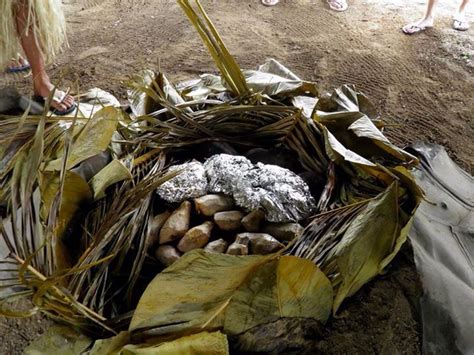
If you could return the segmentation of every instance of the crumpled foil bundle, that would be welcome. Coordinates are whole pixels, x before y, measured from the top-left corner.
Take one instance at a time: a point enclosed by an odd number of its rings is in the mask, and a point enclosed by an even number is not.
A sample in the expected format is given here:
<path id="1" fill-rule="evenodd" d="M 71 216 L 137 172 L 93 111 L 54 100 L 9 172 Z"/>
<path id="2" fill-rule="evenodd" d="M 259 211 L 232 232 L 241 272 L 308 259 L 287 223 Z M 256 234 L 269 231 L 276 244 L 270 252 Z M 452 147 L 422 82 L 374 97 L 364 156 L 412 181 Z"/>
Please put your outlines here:
<path id="1" fill-rule="evenodd" d="M 239 181 L 244 180 L 247 172 L 252 169 L 254 165 L 246 158 L 242 156 L 236 156 L 225 154 L 220 154 L 210 157 L 204 164 L 204 168 L 206 172 L 209 183 L 209 192 L 216 193 L 222 193 L 226 195 L 233 196 L 235 186 Z"/>
<path id="2" fill-rule="evenodd" d="M 164 200 L 170 203 L 179 203 L 188 199 L 202 196 L 206 194 L 208 190 L 208 183 L 205 170 L 202 163 L 195 161 L 183 164 L 169 167 L 169 172 L 182 170 L 177 176 L 162 184 L 157 190 L 158 195 Z"/>
<path id="3" fill-rule="evenodd" d="M 315 206 L 315 202 L 306 183 L 297 175 L 290 170 L 274 165 L 267 165 L 260 163 L 254 165 L 245 157 L 220 154 L 210 158 L 203 164 L 209 181 L 209 192 L 226 194 L 234 197 L 236 204 L 248 211 L 262 208 L 265 212 L 267 222 L 293 222 L 302 220 L 309 216 Z"/>

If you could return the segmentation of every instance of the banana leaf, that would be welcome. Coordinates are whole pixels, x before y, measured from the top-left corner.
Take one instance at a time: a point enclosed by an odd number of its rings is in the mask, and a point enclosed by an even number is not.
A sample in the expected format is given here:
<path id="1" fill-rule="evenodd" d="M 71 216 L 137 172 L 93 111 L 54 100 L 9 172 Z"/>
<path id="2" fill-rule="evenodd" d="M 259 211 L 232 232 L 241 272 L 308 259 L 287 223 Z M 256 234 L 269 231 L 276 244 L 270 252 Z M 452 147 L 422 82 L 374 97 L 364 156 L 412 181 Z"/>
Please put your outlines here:
<path id="1" fill-rule="evenodd" d="M 103 152 L 108 148 L 113 135 L 117 128 L 118 120 L 122 113 L 116 108 L 110 106 L 100 110 L 83 126 L 75 126 L 80 130 L 75 138 L 66 163 L 66 169 L 70 169 L 85 160 Z M 58 159 L 48 162 L 45 169 L 51 171 L 60 169 L 62 164 L 62 157 Z"/>
<path id="2" fill-rule="evenodd" d="M 393 249 L 399 234 L 398 199 L 398 184 L 394 183 L 382 194 L 371 202 L 367 206 L 350 224 L 334 251 L 336 255 L 335 259 L 340 273 L 341 283 L 338 287 L 334 301 L 333 310 L 335 314 L 344 299 L 354 294 L 366 283 L 381 272 L 383 268 L 382 263 Z"/>
<path id="3" fill-rule="evenodd" d="M 64 244 L 63 236 L 77 212 L 85 205 L 92 200 L 92 193 L 90 188 L 86 181 L 79 175 L 70 171 L 66 171 L 63 183 L 59 174 L 52 172 L 46 172 L 40 175 L 40 181 L 39 179 L 42 201 L 41 215 L 43 220 L 47 220 L 51 217 L 50 212 L 54 211 L 53 204 L 57 204 L 57 202 L 62 183 L 64 185 L 60 195 L 59 209 L 54 231 L 53 232 L 56 237 L 51 242 L 54 246 L 56 257 L 56 268 L 61 269 L 72 266 L 66 246 Z"/>
<path id="4" fill-rule="evenodd" d="M 105 190 L 109 187 L 121 181 L 133 178 L 131 174 L 129 169 L 119 160 L 116 159 L 111 162 L 98 173 L 91 179 L 90 184 L 92 188 L 95 201 L 106 197 Z"/>
<path id="5" fill-rule="evenodd" d="M 317 102 L 314 115 L 314 119 L 328 129 L 335 138 L 347 149 L 373 162 L 379 161 L 383 159 L 386 163 L 396 162 L 396 164 L 406 164 L 409 166 L 415 166 L 418 162 L 417 158 L 402 149 L 398 148 L 388 140 L 374 123 L 373 114 L 373 108 L 366 102 L 366 98 L 362 94 L 357 92 L 353 86 L 345 85 L 336 89 L 330 99 L 321 99 Z"/>
<path id="6" fill-rule="evenodd" d="M 225 355 L 229 354 L 229 347 L 227 337 L 223 334 L 219 332 L 203 332 L 183 337 L 173 341 L 161 343 L 156 345 L 144 344 L 139 345 L 127 344 L 129 340 L 128 333 L 124 332 L 113 338 L 109 339 L 96 341 L 89 355 L 100 355 L 104 354 L 113 355 L 186 355 L 190 354 L 201 355 Z"/>
<path id="7" fill-rule="evenodd" d="M 53 326 L 48 328 L 45 333 L 31 343 L 24 351 L 24 355 L 76 355 L 83 354 L 89 348 L 93 341 L 84 335 L 71 329 L 71 328 L 63 326 Z"/>
<path id="8" fill-rule="evenodd" d="M 133 337 L 164 338 L 199 332 L 203 330 L 221 329 L 227 334 L 239 334 L 257 325 L 270 322 L 283 317 L 303 317 L 315 319 L 323 323 L 327 321 L 332 307 L 333 293 L 329 280 L 314 264 L 309 261 L 293 257 L 281 257 L 277 255 L 240 257 L 207 253 L 201 250 L 186 254 L 183 258 L 161 273 L 152 281 L 144 293 L 135 311 L 129 328 Z"/>
<path id="9" fill-rule="evenodd" d="M 313 97 L 318 95 L 318 90 L 315 83 L 304 81 L 299 78 L 288 69 L 274 59 L 269 59 L 265 64 L 259 67 L 259 69 L 255 71 L 247 70 L 243 72 L 246 81 L 248 86 L 254 93 L 258 93 L 270 96 L 279 96 L 283 98 L 289 98 L 300 95 L 312 96 Z"/>

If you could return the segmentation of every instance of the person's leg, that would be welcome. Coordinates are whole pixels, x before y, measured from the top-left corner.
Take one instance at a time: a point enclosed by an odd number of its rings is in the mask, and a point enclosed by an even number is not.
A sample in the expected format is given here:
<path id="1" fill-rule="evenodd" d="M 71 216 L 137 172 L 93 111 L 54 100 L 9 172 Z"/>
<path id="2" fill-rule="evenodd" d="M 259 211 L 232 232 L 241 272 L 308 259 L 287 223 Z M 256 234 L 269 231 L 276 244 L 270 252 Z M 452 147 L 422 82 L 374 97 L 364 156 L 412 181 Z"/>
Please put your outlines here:
<path id="1" fill-rule="evenodd" d="M 465 15 L 465 8 L 469 2 L 469 0 L 463 0 L 461 3 L 457 13 L 454 15 L 453 26 L 454 29 L 462 31 L 469 29 L 469 23 Z"/>
<path id="2" fill-rule="evenodd" d="M 34 30 L 26 28 L 28 21 L 28 0 L 18 0 L 16 10 L 16 21 L 18 34 L 20 38 L 22 47 L 29 62 L 30 63 L 33 76 L 33 82 L 34 94 L 43 97 L 48 97 L 50 93 L 54 88 L 47 73 L 46 73 L 44 56 L 34 34 Z M 71 107 L 74 103 L 74 98 L 68 94 L 62 102 L 52 102 L 52 106 L 59 111 L 63 111 Z"/>
<path id="3" fill-rule="evenodd" d="M 423 17 L 419 20 L 413 23 L 411 23 L 403 27 L 402 29 L 405 34 L 412 34 L 417 33 L 426 29 L 433 27 L 434 21 L 434 9 L 436 5 L 438 0 L 428 0 L 426 11 Z"/>

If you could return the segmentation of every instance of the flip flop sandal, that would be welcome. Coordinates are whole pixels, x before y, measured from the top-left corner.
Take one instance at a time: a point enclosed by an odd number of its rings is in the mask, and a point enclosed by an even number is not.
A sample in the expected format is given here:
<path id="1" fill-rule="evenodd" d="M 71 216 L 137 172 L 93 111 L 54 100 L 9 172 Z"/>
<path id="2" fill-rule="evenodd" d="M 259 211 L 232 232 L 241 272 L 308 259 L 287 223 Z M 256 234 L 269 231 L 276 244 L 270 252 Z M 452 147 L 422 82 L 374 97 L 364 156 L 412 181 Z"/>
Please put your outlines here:
<path id="1" fill-rule="evenodd" d="M 69 114 L 76 110 L 77 106 L 78 105 L 74 102 L 70 107 L 63 110 L 53 109 L 55 108 L 51 107 L 51 112 L 56 115 L 59 116 L 64 116 Z M 60 90 L 55 90 L 52 100 L 53 101 L 58 104 L 62 104 L 65 98 L 67 97 L 68 93 Z M 48 97 L 43 97 L 36 95 L 37 96 L 33 96 L 33 100 L 43 105 L 44 106 L 48 100 Z"/>
<path id="2" fill-rule="evenodd" d="M 453 19 L 453 26 L 452 24 L 453 29 L 460 31 L 467 31 L 469 28 L 470 27 L 468 21 L 466 20 L 457 19 Z"/>
<path id="3" fill-rule="evenodd" d="M 29 62 L 18 53 L 17 58 L 11 61 L 17 62 L 14 64 L 18 64 L 19 65 L 14 65 L 6 68 L 5 71 L 8 74 L 25 72 L 30 70 L 31 66 Z M 23 62 L 23 64 L 20 63 Z"/>
<path id="4" fill-rule="evenodd" d="M 431 26 L 422 26 L 411 24 L 412 25 L 407 25 L 402 28 L 402 32 L 405 34 L 409 35 L 413 35 L 427 30 L 433 27 Z"/>
<path id="5" fill-rule="evenodd" d="M 348 9 L 348 5 L 346 1 L 347 0 L 327 0 L 328 5 L 332 11 L 342 12 Z M 339 7 L 336 7 L 335 4 L 339 5 Z"/>
<path id="6" fill-rule="evenodd" d="M 9 74 L 25 72 L 30 70 L 31 69 L 31 65 L 29 63 L 25 63 L 27 64 L 11 67 L 7 67 L 5 70 L 6 73 Z"/>
<path id="7" fill-rule="evenodd" d="M 278 4 L 279 2 L 279 0 L 261 0 L 261 3 L 265 6 L 274 6 Z"/>

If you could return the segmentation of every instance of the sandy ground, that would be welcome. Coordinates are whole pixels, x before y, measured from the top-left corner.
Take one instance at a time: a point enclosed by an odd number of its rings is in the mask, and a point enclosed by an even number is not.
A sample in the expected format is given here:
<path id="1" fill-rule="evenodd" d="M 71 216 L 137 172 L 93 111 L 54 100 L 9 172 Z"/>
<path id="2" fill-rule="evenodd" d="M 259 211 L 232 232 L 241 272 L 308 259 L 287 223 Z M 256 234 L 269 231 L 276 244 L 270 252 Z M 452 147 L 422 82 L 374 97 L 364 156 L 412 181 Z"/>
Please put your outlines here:
<path id="1" fill-rule="evenodd" d="M 269 57 L 276 58 L 304 79 L 317 81 L 322 91 L 330 90 L 344 83 L 353 83 L 374 102 L 387 126 L 386 134 L 401 146 L 421 139 L 443 144 L 455 160 L 472 173 L 474 165 L 472 140 L 474 123 L 474 41 L 473 30 L 463 33 L 451 29 L 451 17 L 456 5 L 453 1 L 441 0 L 436 27 L 424 33 L 410 37 L 402 34 L 399 27 L 421 15 L 424 1 L 395 0 L 349 0 L 350 10 L 344 13 L 330 12 L 323 1 L 287 0 L 272 8 L 263 7 L 258 0 L 202 0 L 204 5 L 231 51 L 243 68 L 254 68 Z M 120 80 L 144 68 L 160 68 L 174 81 L 192 78 L 202 73 L 217 71 L 198 36 L 174 1 L 109 0 L 98 6 L 88 8 L 70 0 L 65 2 L 68 20 L 70 46 L 50 69 L 54 78 L 77 91 L 84 91 L 92 87 L 99 87 L 111 92 L 121 99 L 125 99 L 125 89 Z M 420 324 L 417 301 L 420 289 L 412 259 L 407 249 L 398 259 L 389 274 L 372 283 L 348 302 L 339 319 L 331 320 L 326 338 L 315 348 L 324 353 L 340 354 L 345 353 L 420 354 Z M 0 325 L 0 353 L 14 354 L 38 332 L 35 322 L 32 333 L 15 321 Z M 23 90 L 28 91 L 28 78 L 17 83 Z M 473 5 L 467 11 L 473 13 Z"/>

